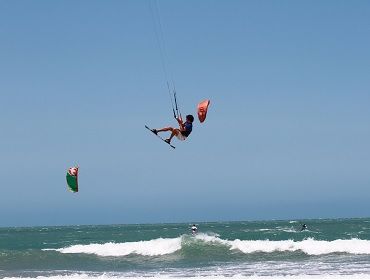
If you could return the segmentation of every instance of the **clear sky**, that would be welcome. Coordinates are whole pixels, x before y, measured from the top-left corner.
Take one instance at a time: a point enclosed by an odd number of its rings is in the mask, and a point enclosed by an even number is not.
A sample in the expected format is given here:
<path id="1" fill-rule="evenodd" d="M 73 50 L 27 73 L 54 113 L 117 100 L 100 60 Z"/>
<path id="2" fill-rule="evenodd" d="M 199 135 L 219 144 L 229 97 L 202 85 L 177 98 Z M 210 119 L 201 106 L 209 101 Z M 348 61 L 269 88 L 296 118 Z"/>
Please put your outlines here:
<path id="1" fill-rule="evenodd" d="M 177 124 L 173 120 L 149 1 L 40 1 L 1 0 L 0 8 L 0 226 L 201 221 L 370 216 L 370 1 L 186 1 L 158 0 L 168 56 L 167 62 L 175 81 L 182 112 L 195 114 L 196 104 L 207 97 L 212 101 L 206 123 L 195 122 L 192 134 L 184 144 L 174 140 L 175 151 L 144 129 L 144 124 L 154 127 Z M 65 180 L 66 169 L 76 164 L 80 165 L 80 193 L 67 192 Z"/>

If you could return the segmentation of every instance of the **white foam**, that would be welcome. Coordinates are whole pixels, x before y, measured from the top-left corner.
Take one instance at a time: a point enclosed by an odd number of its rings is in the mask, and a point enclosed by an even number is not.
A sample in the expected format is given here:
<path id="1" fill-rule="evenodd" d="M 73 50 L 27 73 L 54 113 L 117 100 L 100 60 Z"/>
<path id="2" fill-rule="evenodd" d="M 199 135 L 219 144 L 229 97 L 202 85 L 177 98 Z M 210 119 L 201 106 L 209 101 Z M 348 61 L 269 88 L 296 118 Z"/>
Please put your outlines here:
<path id="1" fill-rule="evenodd" d="M 126 279 L 135 280 L 141 280 L 145 279 L 156 280 L 190 280 L 209 280 L 213 279 L 218 280 L 260 280 L 317 280 L 321 279 L 334 280 L 370 280 L 370 275 L 366 274 L 348 275 L 308 275 L 286 276 L 248 276 L 236 275 L 231 277 L 219 276 L 197 276 L 189 278 L 190 277 L 172 277 L 164 276 L 142 277 L 135 277 L 115 276 L 105 275 L 93 276 L 86 274 L 74 274 L 72 275 L 61 275 L 46 277 L 41 276 L 33 278 L 28 278 L 24 277 L 20 278 L 16 277 L 6 277 L 2 279 L 7 280 L 29 280 L 33 279 L 46 280 L 91 280 L 122 280 Z"/>
<path id="2" fill-rule="evenodd" d="M 75 253 L 94 254 L 101 256 L 124 256 L 132 254 L 135 254 L 147 256 L 153 256 L 170 254 L 175 252 L 181 249 L 181 237 L 177 238 L 167 239 L 161 238 L 145 241 L 118 243 L 93 244 L 85 245 L 76 245 L 68 247 L 54 250 L 64 253 L 68 253 L 71 254 Z"/>
<path id="3" fill-rule="evenodd" d="M 270 253 L 272 252 L 297 251 L 301 251 L 309 255 L 319 255 L 335 253 L 364 254 L 370 254 L 370 240 L 352 239 L 345 240 L 323 241 L 311 239 L 306 239 L 302 241 L 284 240 L 280 241 L 260 240 L 226 240 L 214 235 L 199 233 L 193 237 L 195 242 L 204 242 L 212 246 L 216 243 L 224 246 L 230 250 L 237 250 L 246 254 L 258 252 Z M 95 254 L 101 256 L 124 256 L 132 254 L 147 256 L 155 256 L 171 254 L 182 249 L 182 237 L 176 238 L 161 238 L 145 241 L 118 243 L 93 244 L 85 245 L 76 245 L 64 248 L 56 249 L 43 249 L 46 250 L 54 250 L 62 253 L 71 254 L 81 253 L 82 254 Z"/>
<path id="4" fill-rule="evenodd" d="M 297 231 L 295 228 L 291 227 L 277 227 L 276 229 L 279 231 L 281 231 L 289 233 L 295 233 L 300 232 L 302 231 Z"/>
<path id="5" fill-rule="evenodd" d="M 262 232 L 267 231 L 271 231 L 271 229 L 263 228 L 261 229 L 255 230 L 258 231 Z"/>
<path id="6" fill-rule="evenodd" d="M 209 243 L 218 243 L 227 244 L 228 241 L 220 239 L 218 236 L 219 235 L 213 235 L 201 233 L 199 233 L 194 236 L 195 239 L 203 241 Z"/>
<path id="7" fill-rule="evenodd" d="M 264 252 L 266 253 L 288 251 L 301 251 L 309 255 L 320 255 L 334 253 L 366 254 L 370 254 L 370 240 L 351 239 L 345 240 L 324 241 L 316 240 L 310 238 L 302 241 L 285 240 L 281 241 L 259 240 L 241 240 L 237 239 L 232 241 L 222 239 L 214 236 L 210 236 L 202 234 L 199 234 L 195 237 L 206 242 L 223 244 L 230 247 L 231 250 L 238 250 L 244 253 Z"/>
<path id="8" fill-rule="evenodd" d="M 261 252 L 288 251 L 297 251 L 299 250 L 309 255 L 318 255 L 334 253 L 366 254 L 370 254 L 370 240 L 351 239 L 347 240 L 342 240 L 340 239 L 332 241 L 322 241 L 311 239 L 305 239 L 307 240 L 299 241 L 288 240 L 280 241 L 258 240 L 252 240 L 248 241 L 244 240 L 236 240 L 228 242 L 233 250 L 239 250 L 245 253 Z"/>

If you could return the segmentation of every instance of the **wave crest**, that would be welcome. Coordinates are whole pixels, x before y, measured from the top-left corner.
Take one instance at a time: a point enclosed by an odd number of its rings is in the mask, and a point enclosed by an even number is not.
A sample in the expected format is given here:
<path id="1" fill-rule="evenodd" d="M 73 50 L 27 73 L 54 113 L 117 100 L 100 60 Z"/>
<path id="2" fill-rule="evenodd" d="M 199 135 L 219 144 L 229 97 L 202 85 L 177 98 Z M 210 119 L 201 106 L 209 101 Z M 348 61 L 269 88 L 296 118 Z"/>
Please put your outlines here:
<path id="1" fill-rule="evenodd" d="M 262 240 L 225 240 L 213 235 L 199 234 L 193 237 L 185 236 L 174 238 L 161 238 L 145 241 L 118 243 L 93 244 L 85 245 L 74 245 L 69 247 L 58 249 L 43 249 L 46 250 L 54 250 L 63 253 L 74 254 L 72 253 L 91 254 L 95 254 L 101 256 L 124 256 L 132 254 L 147 256 L 157 256 L 171 254 L 181 250 L 186 246 L 191 246 L 200 250 L 204 250 L 204 246 L 221 246 L 225 248 L 225 251 L 236 250 L 245 254 L 257 253 L 290 252 L 300 251 L 310 255 L 321 255 L 335 253 L 364 254 L 370 254 L 370 240 L 351 239 L 345 240 L 340 239 L 331 241 L 323 241 L 311 239 L 306 239 L 301 241 L 287 240 L 278 241 Z"/>
<path id="2" fill-rule="evenodd" d="M 295 241 L 291 240 L 277 241 L 262 240 L 248 241 L 238 240 L 230 241 L 231 249 L 239 250 L 244 253 L 264 252 L 269 253 L 277 251 L 281 252 L 282 251 L 301 251 L 309 255 L 320 255 L 334 253 L 366 254 L 370 254 L 370 241 L 357 239 L 343 240 L 340 239 L 332 241 L 322 241 L 311 239 L 307 239 L 302 241 Z"/>
<path id="3" fill-rule="evenodd" d="M 159 238 L 154 240 L 133 242 L 117 243 L 94 244 L 84 245 L 76 245 L 59 249 L 55 250 L 62 253 L 76 253 L 95 254 L 101 256 L 124 256 L 132 254 L 136 254 L 146 256 L 154 256 L 170 254 L 175 252 L 181 249 L 181 237 L 177 238 L 169 239 Z"/>

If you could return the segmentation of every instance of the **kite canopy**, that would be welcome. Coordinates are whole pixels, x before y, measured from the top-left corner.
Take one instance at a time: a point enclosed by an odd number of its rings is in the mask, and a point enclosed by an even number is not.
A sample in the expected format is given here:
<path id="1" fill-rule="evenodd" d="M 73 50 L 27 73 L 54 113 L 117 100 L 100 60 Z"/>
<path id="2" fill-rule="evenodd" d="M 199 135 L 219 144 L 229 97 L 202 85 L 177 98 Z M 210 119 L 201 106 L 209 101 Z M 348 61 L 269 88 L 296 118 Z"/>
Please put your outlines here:
<path id="1" fill-rule="evenodd" d="M 205 121 L 209 104 L 210 104 L 210 100 L 207 99 L 199 103 L 197 108 L 198 118 L 201 123 L 203 123 Z"/>
<path id="2" fill-rule="evenodd" d="M 70 167 L 67 172 L 66 177 L 68 188 L 70 191 L 74 192 L 78 192 L 78 168 L 80 167 Z"/>

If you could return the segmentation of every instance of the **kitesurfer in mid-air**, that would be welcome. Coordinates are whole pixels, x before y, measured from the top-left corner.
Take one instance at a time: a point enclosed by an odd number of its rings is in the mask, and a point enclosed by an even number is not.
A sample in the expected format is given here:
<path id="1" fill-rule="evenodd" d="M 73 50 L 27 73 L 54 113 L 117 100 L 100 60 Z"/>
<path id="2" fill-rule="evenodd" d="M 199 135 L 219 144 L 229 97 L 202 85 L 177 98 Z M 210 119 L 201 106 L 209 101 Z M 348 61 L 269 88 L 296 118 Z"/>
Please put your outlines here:
<path id="1" fill-rule="evenodd" d="M 156 134 L 160 132 L 171 131 L 171 134 L 169 138 L 164 140 L 169 144 L 174 136 L 176 136 L 180 141 L 184 141 L 189 136 L 192 131 L 192 124 L 194 120 L 194 119 L 193 115 L 188 115 L 186 116 L 186 120 L 184 123 L 181 117 L 176 117 L 177 122 L 178 120 L 179 128 L 167 127 L 159 129 L 153 129 L 152 132 Z"/>

